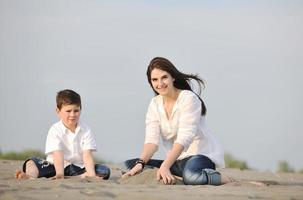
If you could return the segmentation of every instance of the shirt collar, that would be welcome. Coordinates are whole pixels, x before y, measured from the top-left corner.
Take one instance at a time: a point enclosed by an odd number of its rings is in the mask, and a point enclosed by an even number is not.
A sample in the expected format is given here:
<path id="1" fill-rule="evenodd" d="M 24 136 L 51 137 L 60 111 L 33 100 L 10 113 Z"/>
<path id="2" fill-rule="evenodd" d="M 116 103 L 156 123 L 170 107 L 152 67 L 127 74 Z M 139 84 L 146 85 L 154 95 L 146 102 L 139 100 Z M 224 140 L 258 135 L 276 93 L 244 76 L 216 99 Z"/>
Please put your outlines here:
<path id="1" fill-rule="evenodd" d="M 68 129 L 64 124 L 62 120 L 60 120 L 60 125 L 64 132 L 66 134 L 70 132 L 72 131 Z M 77 124 L 77 126 L 75 130 L 75 134 L 79 133 L 79 132 L 81 129 L 81 123 L 80 120 Z"/>
<path id="2" fill-rule="evenodd" d="M 171 116 L 172 118 L 175 112 L 179 107 L 179 102 L 182 97 L 183 93 L 184 90 L 181 90 L 177 99 L 176 100 L 176 101 L 171 114 Z M 164 107 L 164 103 L 163 96 L 159 95 L 158 96 L 158 101 L 161 106 L 160 107 L 160 112 L 162 112 L 166 117 L 166 113 Z"/>

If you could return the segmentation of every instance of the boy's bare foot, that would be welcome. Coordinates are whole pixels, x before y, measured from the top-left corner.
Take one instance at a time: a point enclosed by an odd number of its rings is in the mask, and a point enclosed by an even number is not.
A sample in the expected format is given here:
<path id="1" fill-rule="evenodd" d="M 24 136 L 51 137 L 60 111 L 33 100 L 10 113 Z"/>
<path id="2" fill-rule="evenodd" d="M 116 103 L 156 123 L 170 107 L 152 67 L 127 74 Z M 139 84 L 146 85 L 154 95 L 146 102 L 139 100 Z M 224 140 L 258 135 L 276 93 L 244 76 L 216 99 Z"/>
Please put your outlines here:
<path id="1" fill-rule="evenodd" d="M 19 180 L 22 180 L 31 179 L 32 177 L 20 170 L 16 170 L 15 174 L 15 178 Z"/>

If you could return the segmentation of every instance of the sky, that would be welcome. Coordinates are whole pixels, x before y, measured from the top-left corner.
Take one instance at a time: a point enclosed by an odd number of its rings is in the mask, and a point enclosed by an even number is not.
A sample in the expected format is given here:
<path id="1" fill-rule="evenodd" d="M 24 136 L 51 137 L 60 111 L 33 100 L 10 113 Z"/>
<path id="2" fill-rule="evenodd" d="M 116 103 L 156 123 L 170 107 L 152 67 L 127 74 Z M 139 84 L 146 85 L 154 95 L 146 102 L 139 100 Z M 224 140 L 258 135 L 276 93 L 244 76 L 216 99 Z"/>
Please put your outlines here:
<path id="1" fill-rule="evenodd" d="M 160 56 L 168 58 L 183 73 L 199 74 L 206 83 L 202 95 L 208 110 L 206 118 L 208 126 L 222 144 L 226 153 L 232 154 L 235 158 L 246 161 L 251 168 L 262 170 L 276 170 L 279 161 L 287 161 L 295 170 L 303 169 L 303 119 L 302 115 L 303 107 L 303 2 L 291 0 L 251 1 L 107 1 L 27 0 L 0 0 L 0 127 L 0 148 L 2 152 L 36 149 L 44 151 L 46 136 L 49 129 L 58 119 L 55 113 L 55 95 L 61 89 L 73 89 L 81 95 L 83 108 L 81 120 L 91 127 L 96 137 L 98 149 L 96 156 L 112 162 L 120 162 L 140 155 L 144 141 L 145 114 L 153 93 L 146 79 L 146 69 L 149 62 L 153 57 Z M 164 158 L 163 149 L 154 158 Z"/>

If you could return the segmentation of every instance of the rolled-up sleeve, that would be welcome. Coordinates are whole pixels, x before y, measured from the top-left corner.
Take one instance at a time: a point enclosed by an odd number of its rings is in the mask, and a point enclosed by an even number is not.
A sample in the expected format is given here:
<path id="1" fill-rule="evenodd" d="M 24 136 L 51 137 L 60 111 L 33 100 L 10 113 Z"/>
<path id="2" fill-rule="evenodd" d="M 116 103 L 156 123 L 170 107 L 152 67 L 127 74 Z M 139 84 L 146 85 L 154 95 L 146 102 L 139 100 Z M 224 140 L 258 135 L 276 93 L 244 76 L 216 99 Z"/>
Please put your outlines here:
<path id="1" fill-rule="evenodd" d="M 82 139 L 82 148 L 83 152 L 85 150 L 89 150 L 96 151 L 97 147 L 95 138 L 93 134 L 90 129 L 88 129 Z"/>
<path id="2" fill-rule="evenodd" d="M 63 146 L 61 140 L 58 136 L 57 133 L 60 131 L 58 131 L 53 127 L 51 127 L 48 133 L 46 141 L 45 154 L 48 154 L 54 151 L 59 150 L 63 150 Z"/>
<path id="3" fill-rule="evenodd" d="M 193 95 L 188 96 L 180 106 L 181 111 L 180 112 L 179 125 L 177 135 L 177 139 L 176 137 L 175 143 L 181 144 L 184 148 L 183 152 L 184 151 L 187 151 L 188 148 L 192 142 L 197 133 L 200 125 L 201 113 L 201 102 L 195 94 L 191 94 Z"/>
<path id="4" fill-rule="evenodd" d="M 159 117 L 157 113 L 157 108 L 155 98 L 153 98 L 148 108 L 147 114 L 146 115 L 146 119 L 145 124 L 146 122 L 145 135 L 145 144 L 148 143 L 156 144 L 157 145 L 159 144 L 160 134 L 160 130 Z"/>

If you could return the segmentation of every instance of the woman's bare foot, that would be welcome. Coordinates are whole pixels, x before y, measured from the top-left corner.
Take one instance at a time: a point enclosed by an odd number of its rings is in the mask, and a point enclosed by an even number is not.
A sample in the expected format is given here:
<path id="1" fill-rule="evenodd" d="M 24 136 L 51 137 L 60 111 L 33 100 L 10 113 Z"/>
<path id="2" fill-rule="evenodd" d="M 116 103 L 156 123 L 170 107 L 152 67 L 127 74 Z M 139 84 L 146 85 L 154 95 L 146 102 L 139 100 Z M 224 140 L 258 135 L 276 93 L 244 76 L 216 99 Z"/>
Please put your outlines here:
<path id="1" fill-rule="evenodd" d="M 20 170 L 16 170 L 15 174 L 15 178 L 19 180 L 22 180 L 30 179 L 34 178 L 32 177 Z"/>
<path id="2" fill-rule="evenodd" d="M 258 186 L 266 186 L 266 184 L 262 182 L 256 181 L 249 181 L 248 183 Z"/>
<path id="3" fill-rule="evenodd" d="M 228 176 L 224 175 L 221 174 L 221 184 L 226 184 L 231 182 L 235 182 L 236 181 L 232 178 Z"/>

